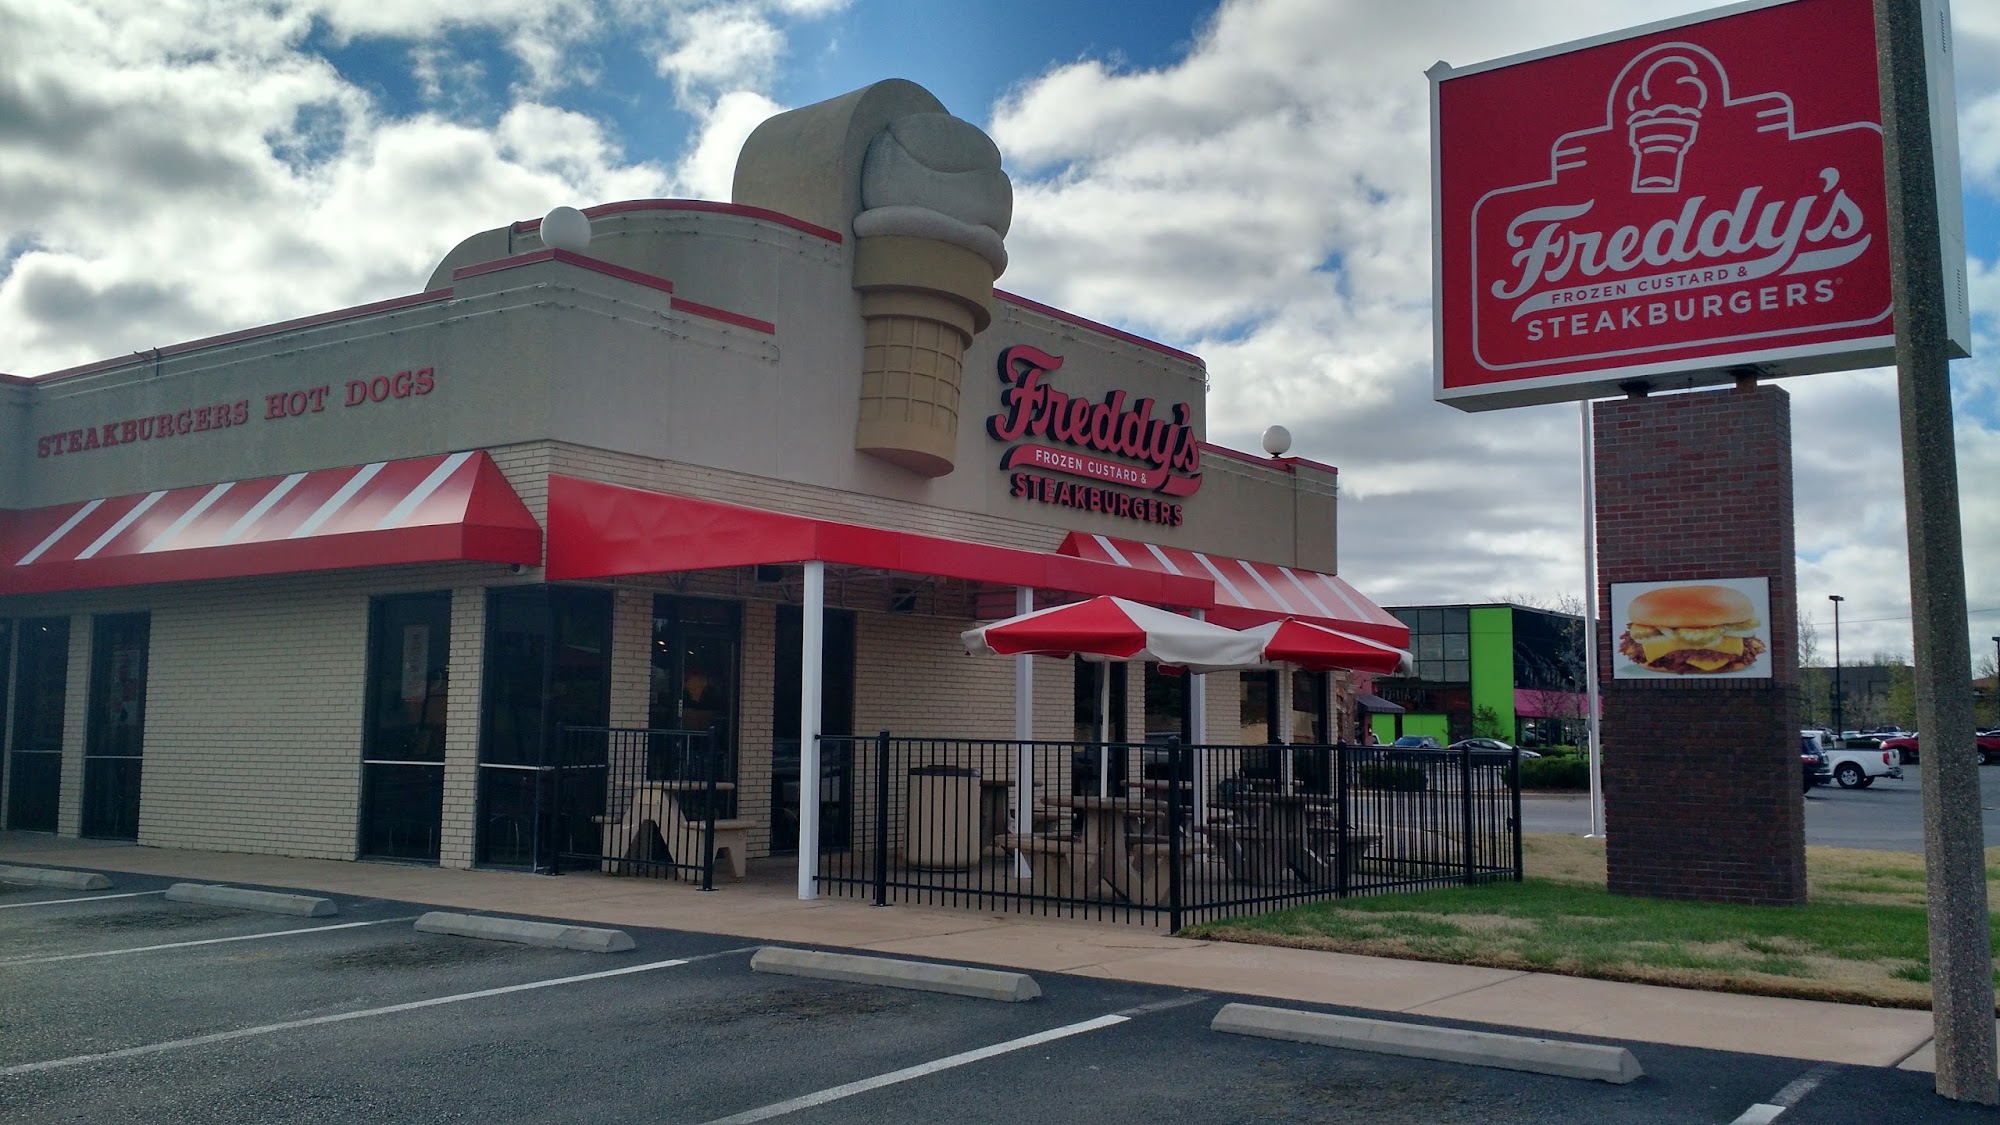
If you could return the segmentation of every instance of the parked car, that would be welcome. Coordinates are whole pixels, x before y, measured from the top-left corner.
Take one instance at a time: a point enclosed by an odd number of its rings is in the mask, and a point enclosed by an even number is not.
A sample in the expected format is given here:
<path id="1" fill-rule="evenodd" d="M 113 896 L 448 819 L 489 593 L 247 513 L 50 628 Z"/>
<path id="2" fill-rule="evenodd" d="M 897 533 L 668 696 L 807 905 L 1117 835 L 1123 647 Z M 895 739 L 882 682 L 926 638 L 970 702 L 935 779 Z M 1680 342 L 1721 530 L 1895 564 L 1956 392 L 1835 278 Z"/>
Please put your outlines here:
<path id="1" fill-rule="evenodd" d="M 1858 746 L 1844 740 L 1842 744 L 1829 744 L 1821 731 L 1801 730 L 1803 745 L 1812 746 L 1821 752 L 1833 779 L 1843 788 L 1867 788 L 1877 777 L 1886 776 L 1897 779 L 1902 778 L 1901 757 L 1898 751 L 1871 746 Z"/>
<path id="2" fill-rule="evenodd" d="M 1974 740 L 1981 764 L 1986 765 L 2000 760 L 2000 733 L 1989 731 L 1984 733 L 1975 733 Z M 1919 764 L 1919 734 L 1913 733 L 1907 736 L 1885 739 L 1882 743 L 1883 748 L 1898 750 L 1906 764 Z"/>
<path id="3" fill-rule="evenodd" d="M 1832 774 L 1818 739 L 1808 734 L 1802 737 L 1800 754 L 1803 778 L 1803 790 L 1808 793 L 1813 787 L 1824 784 L 1831 779 Z"/>
<path id="4" fill-rule="evenodd" d="M 1393 748 L 1416 749 L 1441 749 L 1440 744 L 1437 739 L 1429 736 L 1421 736 L 1407 735 L 1398 738 L 1389 745 Z"/>
<path id="5" fill-rule="evenodd" d="M 1536 751 L 1518 748 L 1501 740 L 1482 737 L 1474 737 L 1453 742 L 1444 748 L 1450 751 L 1468 750 L 1485 753 L 1508 753 L 1518 751 L 1520 758 L 1525 759 L 1539 758 L 1541 755 Z"/>

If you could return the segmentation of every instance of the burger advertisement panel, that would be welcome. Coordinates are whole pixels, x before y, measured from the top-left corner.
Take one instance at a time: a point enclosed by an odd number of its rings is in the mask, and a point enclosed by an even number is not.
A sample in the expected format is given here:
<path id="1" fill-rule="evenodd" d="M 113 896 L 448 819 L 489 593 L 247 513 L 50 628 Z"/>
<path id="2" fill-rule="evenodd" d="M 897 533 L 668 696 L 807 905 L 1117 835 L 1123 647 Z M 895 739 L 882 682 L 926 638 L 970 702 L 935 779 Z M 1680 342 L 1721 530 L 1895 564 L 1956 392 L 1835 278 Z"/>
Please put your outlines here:
<path id="1" fill-rule="evenodd" d="M 1636 386 L 1656 390 L 1731 383 L 1742 372 L 1783 375 L 1882 365 L 1893 353 L 1887 201 L 1871 0 L 1764 0 L 1479 66 L 1433 69 L 1436 399 L 1469 410 L 1602 397 Z M 1937 149 L 1947 293 L 1958 294 L 1949 312 L 1949 336 L 1962 354 L 1970 340 L 1948 60 L 1939 59 L 1944 85 L 1933 84 L 1934 117 L 1944 102 Z"/>
<path id="2" fill-rule="evenodd" d="M 1613 679 L 1622 680 L 1768 679 L 1772 677 L 1769 579 L 1759 577 L 1706 579 L 1698 581 L 1615 583 L 1611 585 L 1612 628 L 1614 637 Z"/>

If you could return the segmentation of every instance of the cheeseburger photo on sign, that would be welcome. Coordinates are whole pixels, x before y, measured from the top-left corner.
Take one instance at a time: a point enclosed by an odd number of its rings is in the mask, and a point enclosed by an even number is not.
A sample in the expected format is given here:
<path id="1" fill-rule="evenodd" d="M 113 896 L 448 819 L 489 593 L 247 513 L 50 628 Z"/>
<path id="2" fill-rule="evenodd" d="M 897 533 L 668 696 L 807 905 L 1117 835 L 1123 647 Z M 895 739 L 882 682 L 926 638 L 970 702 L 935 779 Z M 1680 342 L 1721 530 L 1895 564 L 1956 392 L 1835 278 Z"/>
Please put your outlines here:
<path id="1" fill-rule="evenodd" d="M 1658 675 L 1699 677 L 1712 676 L 1770 675 L 1756 670 L 1760 656 L 1769 648 L 1764 634 L 1768 612 L 1768 584 L 1766 579 L 1738 579 L 1686 584 L 1666 583 L 1616 584 L 1613 591 L 1613 608 L 1622 610 L 1617 646 L 1620 657 L 1613 678 L 1631 678 Z"/>

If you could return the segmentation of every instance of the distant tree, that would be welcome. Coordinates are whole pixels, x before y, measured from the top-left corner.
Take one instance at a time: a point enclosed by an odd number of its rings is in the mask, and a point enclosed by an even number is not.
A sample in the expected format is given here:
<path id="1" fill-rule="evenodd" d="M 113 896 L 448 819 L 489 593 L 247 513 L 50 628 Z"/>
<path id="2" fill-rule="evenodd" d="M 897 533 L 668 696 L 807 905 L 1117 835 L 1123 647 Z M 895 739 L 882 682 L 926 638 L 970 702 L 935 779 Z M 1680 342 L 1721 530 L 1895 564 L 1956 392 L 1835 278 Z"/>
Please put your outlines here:
<path id="1" fill-rule="evenodd" d="M 1490 705 L 1481 705 L 1473 711 L 1472 730 L 1475 737 L 1499 739 L 1505 740 L 1513 732 L 1503 732 L 1498 712 Z"/>
<path id="2" fill-rule="evenodd" d="M 1983 655 L 1975 661 L 1974 672 L 1975 680 L 1984 680 L 1986 689 L 1983 693 L 1975 690 L 1975 722 L 1978 729 L 1989 729 L 2000 725 L 2000 675 L 1995 675 L 2000 669 L 1992 655 Z"/>
<path id="3" fill-rule="evenodd" d="M 1810 613 L 1798 614 L 1797 643 L 1799 671 L 1798 692 L 1801 722 L 1808 727 L 1823 727 L 1830 721 L 1832 679 L 1825 669 L 1816 667 L 1819 661 L 1816 623 Z"/>
<path id="4" fill-rule="evenodd" d="M 1916 711 L 1914 670 L 1896 657 L 1893 662 L 1883 661 L 1889 668 L 1890 685 L 1886 703 L 1887 721 L 1906 729 L 1914 729 L 1916 725 Z"/>

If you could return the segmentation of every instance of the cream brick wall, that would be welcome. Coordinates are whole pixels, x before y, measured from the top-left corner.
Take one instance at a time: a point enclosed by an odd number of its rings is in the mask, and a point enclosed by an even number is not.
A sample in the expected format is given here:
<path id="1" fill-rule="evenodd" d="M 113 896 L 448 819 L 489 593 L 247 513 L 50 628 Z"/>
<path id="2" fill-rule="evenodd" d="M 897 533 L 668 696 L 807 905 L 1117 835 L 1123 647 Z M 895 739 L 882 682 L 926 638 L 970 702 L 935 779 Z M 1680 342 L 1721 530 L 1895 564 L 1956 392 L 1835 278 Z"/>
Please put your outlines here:
<path id="1" fill-rule="evenodd" d="M 469 855 L 471 778 L 463 775 L 476 751 L 479 671 L 459 668 L 460 655 L 483 644 L 483 585 L 516 580 L 503 565 L 441 564 L 11 598 L 0 609 L 8 617 L 72 615 L 59 833 L 72 836 L 80 829 L 92 614 L 149 612 L 151 621 L 139 842 L 146 845 L 351 859 L 356 853 L 368 608 L 370 596 L 454 589 L 452 694 L 447 713 L 447 791 L 443 846 Z"/>
<path id="2" fill-rule="evenodd" d="M 440 831 L 440 866 L 456 868 L 471 868 L 475 853 L 479 741 L 483 686 L 487 589 L 478 586 L 460 586 L 452 591 L 445 748 L 445 772 Z"/>
<path id="3" fill-rule="evenodd" d="M 70 636 L 58 802 L 58 835 L 75 836 L 80 831 L 83 800 L 84 770 L 88 712 L 88 685 L 92 642 L 91 619 L 88 615 L 75 614 L 70 617 Z"/>
<path id="4" fill-rule="evenodd" d="M 751 855 L 769 855 L 772 819 L 772 748 L 775 695 L 774 653 L 776 636 L 776 607 L 774 603 L 753 601 L 742 604 L 739 683 L 737 816 L 754 821 L 759 827 L 750 834 Z"/>

